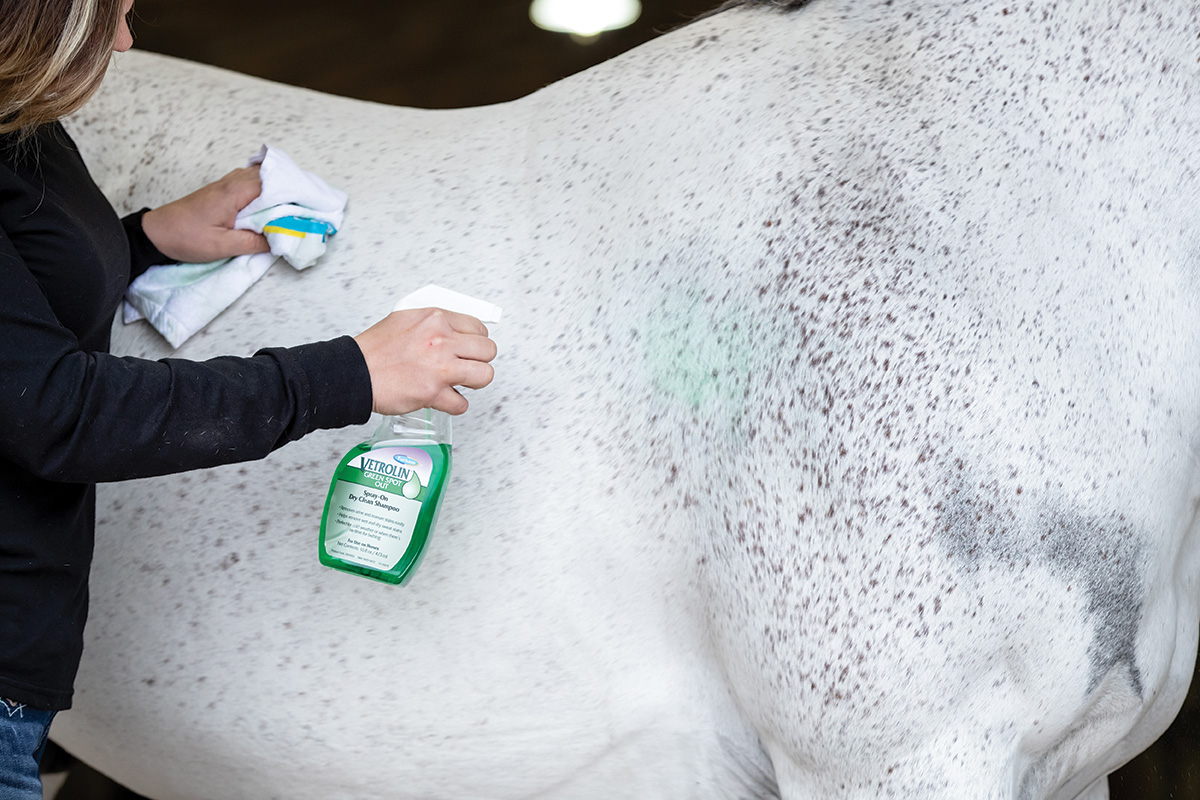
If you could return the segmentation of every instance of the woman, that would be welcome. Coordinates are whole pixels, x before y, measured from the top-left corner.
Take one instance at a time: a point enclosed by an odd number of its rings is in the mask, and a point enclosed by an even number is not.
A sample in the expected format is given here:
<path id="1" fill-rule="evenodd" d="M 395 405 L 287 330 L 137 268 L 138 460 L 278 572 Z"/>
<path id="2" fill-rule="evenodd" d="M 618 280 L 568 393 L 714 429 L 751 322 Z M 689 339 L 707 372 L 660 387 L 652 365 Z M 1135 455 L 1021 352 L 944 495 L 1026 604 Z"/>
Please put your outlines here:
<path id="1" fill-rule="evenodd" d="M 431 309 L 394 313 L 356 337 L 261 351 L 252 358 L 224 358 L 203 362 L 118 358 L 108 354 L 110 322 L 129 281 L 152 263 L 203 262 L 268 248 L 262 236 L 231 228 L 237 212 L 260 192 L 257 169 L 239 170 L 179 201 L 120 220 L 95 185 L 58 118 L 78 109 L 97 88 L 112 54 L 133 45 L 127 18 L 134 0 L 0 0 L 0 699 L 0 800 L 41 798 L 38 763 L 54 711 L 68 708 L 81 652 L 94 524 L 95 483 L 170 473 L 257 458 L 314 430 L 363 423 L 372 411 L 394 415 L 429 406 L 459 415 L 468 405 L 454 386 L 483 387 L 491 381 L 495 347 L 482 323 L 471 317 Z"/>

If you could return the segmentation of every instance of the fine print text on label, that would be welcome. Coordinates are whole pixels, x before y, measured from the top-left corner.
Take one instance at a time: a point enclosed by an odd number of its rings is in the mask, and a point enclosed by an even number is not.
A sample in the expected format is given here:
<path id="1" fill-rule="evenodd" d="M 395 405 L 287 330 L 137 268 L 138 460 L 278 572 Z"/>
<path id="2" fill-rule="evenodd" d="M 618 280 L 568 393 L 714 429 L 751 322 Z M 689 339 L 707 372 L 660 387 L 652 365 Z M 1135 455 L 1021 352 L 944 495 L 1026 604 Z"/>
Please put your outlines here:
<path id="1" fill-rule="evenodd" d="M 396 494 L 377 490 L 347 481 L 337 481 L 330 506 L 331 518 L 327 520 L 326 549 L 330 556 L 376 569 L 389 570 L 401 559 L 410 544 L 422 503 Z"/>

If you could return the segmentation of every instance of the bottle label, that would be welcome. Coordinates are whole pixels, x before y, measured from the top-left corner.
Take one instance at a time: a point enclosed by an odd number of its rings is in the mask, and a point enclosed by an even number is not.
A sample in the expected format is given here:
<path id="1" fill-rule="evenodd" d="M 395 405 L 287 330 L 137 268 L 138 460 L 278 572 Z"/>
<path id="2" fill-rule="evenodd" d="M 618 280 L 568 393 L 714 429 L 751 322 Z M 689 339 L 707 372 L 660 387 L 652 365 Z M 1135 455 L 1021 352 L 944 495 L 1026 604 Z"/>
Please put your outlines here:
<path id="1" fill-rule="evenodd" d="M 365 452 L 349 460 L 339 471 L 331 493 L 325 525 L 325 549 L 329 556 L 375 569 L 388 570 L 398 563 L 410 545 L 433 467 L 432 459 L 424 450 L 408 447 L 383 447 Z"/>

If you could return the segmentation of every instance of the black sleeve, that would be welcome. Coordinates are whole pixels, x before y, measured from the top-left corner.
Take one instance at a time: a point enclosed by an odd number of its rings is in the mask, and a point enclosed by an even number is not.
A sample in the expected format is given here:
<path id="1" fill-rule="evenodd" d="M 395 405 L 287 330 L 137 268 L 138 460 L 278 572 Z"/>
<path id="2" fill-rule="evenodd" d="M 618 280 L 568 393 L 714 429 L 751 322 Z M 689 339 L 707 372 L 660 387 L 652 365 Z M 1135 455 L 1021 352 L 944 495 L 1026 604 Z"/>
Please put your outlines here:
<path id="1" fill-rule="evenodd" d="M 142 218 L 149 208 L 144 208 L 121 219 L 122 225 L 129 243 L 131 260 L 130 267 L 130 283 L 152 266 L 178 263 L 177 261 L 163 254 L 149 239 L 142 228 Z"/>
<path id="2" fill-rule="evenodd" d="M 81 351 L 75 336 L 58 322 L 38 284 L 7 237 L 0 230 L 0 418 L 0 456 L 42 478 L 66 482 L 89 483 L 165 474 L 258 458 L 314 430 L 364 422 L 370 416 L 372 400 L 369 374 L 357 344 L 349 337 L 289 348 L 264 350 L 250 358 L 220 358 L 199 362 L 171 359 L 154 361 Z"/>

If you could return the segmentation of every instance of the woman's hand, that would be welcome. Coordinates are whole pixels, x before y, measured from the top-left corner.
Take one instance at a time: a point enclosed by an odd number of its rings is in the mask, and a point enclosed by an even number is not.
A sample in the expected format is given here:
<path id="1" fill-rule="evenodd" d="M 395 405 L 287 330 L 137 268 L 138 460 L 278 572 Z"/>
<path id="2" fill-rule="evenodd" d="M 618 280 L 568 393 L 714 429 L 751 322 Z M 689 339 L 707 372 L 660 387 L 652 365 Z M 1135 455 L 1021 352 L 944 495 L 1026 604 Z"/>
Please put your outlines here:
<path id="1" fill-rule="evenodd" d="M 238 212 L 262 193 L 258 165 L 235 170 L 183 198 L 147 212 L 143 217 L 143 229 L 149 239 L 163 254 L 182 262 L 202 263 L 244 254 L 269 251 L 269 246 L 264 236 L 249 230 L 235 230 L 233 226 Z"/>
<path id="2" fill-rule="evenodd" d="M 466 411 L 469 403 L 454 387 L 482 388 L 492 381 L 494 373 L 489 363 L 496 355 L 497 349 L 484 324 L 474 317 L 441 309 L 427 308 L 394 312 L 355 338 L 365 358 L 371 378 L 374 411 L 386 415 L 397 415 L 428 407 L 456 415 Z"/>

